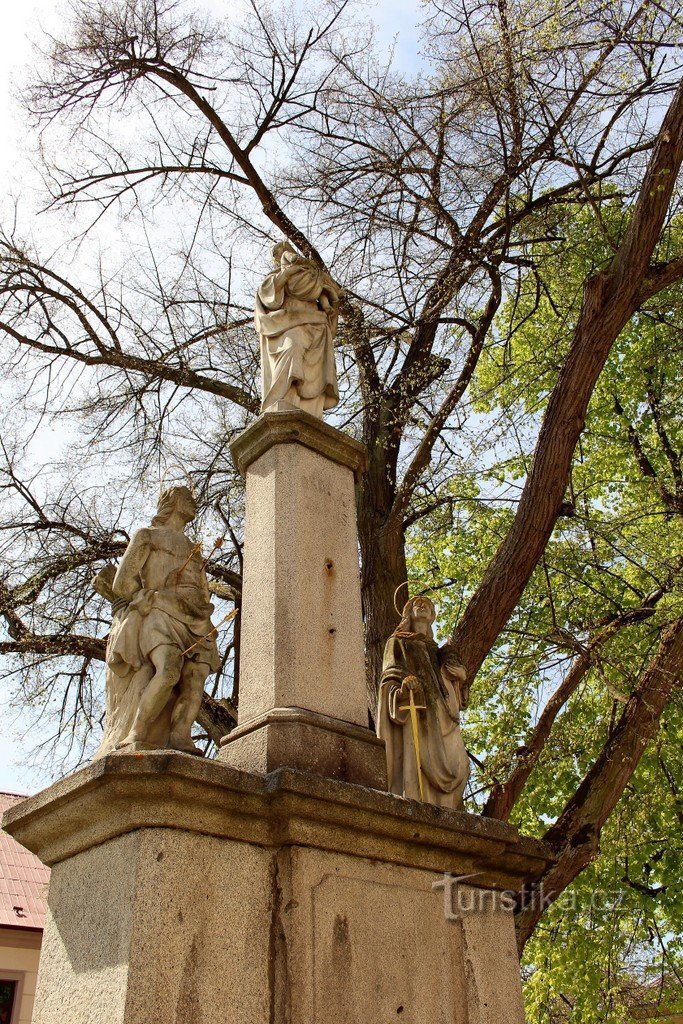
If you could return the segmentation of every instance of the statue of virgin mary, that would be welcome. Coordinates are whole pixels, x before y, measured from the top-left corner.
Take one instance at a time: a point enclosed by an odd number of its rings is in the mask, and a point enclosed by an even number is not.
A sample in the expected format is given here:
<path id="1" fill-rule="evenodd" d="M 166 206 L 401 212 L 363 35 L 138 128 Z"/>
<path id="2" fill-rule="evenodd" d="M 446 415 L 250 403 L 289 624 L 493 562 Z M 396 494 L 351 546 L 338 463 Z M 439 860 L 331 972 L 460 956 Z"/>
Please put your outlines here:
<path id="1" fill-rule="evenodd" d="M 342 291 L 331 278 L 313 262 L 297 254 L 288 242 L 281 242 L 272 249 L 275 267 L 258 288 L 255 309 L 255 326 L 260 336 L 262 379 L 262 412 L 299 408 L 321 419 L 324 411 L 337 405 L 339 399 L 334 354 L 334 341 L 337 329 L 339 299 Z"/>

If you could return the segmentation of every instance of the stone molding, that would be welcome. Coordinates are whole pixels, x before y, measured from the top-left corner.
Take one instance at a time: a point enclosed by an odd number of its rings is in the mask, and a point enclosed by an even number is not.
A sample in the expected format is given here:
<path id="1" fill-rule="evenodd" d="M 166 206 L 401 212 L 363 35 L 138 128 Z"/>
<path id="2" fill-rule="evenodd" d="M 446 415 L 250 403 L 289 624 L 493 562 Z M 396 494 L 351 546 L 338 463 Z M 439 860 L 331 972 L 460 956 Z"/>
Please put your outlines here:
<path id="1" fill-rule="evenodd" d="M 257 717 L 237 726 L 221 740 L 221 747 L 228 745 L 231 741 L 269 724 L 292 723 L 309 725 L 347 736 L 372 745 L 383 747 L 384 743 L 379 737 L 368 728 L 323 714 L 298 707 L 288 707 L 284 708 L 274 708 Z"/>
<path id="2" fill-rule="evenodd" d="M 309 448 L 336 463 L 351 468 L 357 480 L 365 471 L 367 464 L 367 450 L 365 445 L 310 414 L 299 410 L 264 413 L 229 445 L 235 465 L 241 474 L 245 475 L 249 466 L 275 445 L 293 443 Z"/>
<path id="3" fill-rule="evenodd" d="M 516 890 L 540 877 L 554 857 L 542 841 L 524 837 L 510 824 L 462 812 L 450 811 L 354 785 L 284 768 L 263 777 L 177 752 L 109 755 L 4 812 L 3 828 L 50 866 L 128 832 L 151 828 L 176 829 L 273 848 L 303 846 L 434 871 L 470 875 L 468 885 L 497 890 Z"/>
<path id="4" fill-rule="evenodd" d="M 386 764 L 384 744 L 369 728 L 327 715 L 299 707 L 277 707 L 241 724 L 222 739 L 219 760 L 239 770 L 266 775 L 280 768 L 289 768 L 384 791 L 387 787 Z"/>

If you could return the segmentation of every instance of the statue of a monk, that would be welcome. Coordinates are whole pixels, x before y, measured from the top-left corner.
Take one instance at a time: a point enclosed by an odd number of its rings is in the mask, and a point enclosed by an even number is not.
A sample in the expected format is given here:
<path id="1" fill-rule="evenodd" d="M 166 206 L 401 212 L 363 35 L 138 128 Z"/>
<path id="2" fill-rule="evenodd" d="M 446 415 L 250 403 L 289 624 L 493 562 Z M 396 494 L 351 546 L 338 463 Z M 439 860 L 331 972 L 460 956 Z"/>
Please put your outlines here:
<path id="1" fill-rule="evenodd" d="M 190 735 L 201 704 L 205 680 L 221 664 L 211 620 L 212 606 L 200 549 L 183 532 L 196 515 L 195 501 L 188 487 L 173 487 L 163 492 L 150 527 L 139 530 L 130 541 L 116 570 L 110 565 L 92 581 L 97 591 L 112 602 L 113 618 L 106 654 L 106 716 L 104 737 L 94 757 L 135 744 L 153 748 L 173 749 L 200 754 Z"/>
<path id="2" fill-rule="evenodd" d="M 339 299 L 342 291 L 331 278 L 314 263 L 296 253 L 289 243 L 281 242 L 273 247 L 274 268 L 257 290 L 255 310 L 255 326 L 260 336 L 262 379 L 262 412 L 274 409 L 299 408 L 321 418 L 324 411 L 337 405 L 339 399 L 334 354 L 334 341 L 337 329 Z"/>
<path id="3" fill-rule="evenodd" d="M 453 652 L 446 646 L 439 648 L 433 637 L 434 605 L 427 597 L 419 596 L 408 601 L 404 606 L 400 623 L 386 644 L 380 688 L 377 725 L 378 736 L 385 741 L 389 791 L 397 795 L 454 809 L 462 809 L 464 791 L 469 775 L 469 760 L 462 737 L 459 723 L 460 713 L 467 703 L 466 672 Z"/>

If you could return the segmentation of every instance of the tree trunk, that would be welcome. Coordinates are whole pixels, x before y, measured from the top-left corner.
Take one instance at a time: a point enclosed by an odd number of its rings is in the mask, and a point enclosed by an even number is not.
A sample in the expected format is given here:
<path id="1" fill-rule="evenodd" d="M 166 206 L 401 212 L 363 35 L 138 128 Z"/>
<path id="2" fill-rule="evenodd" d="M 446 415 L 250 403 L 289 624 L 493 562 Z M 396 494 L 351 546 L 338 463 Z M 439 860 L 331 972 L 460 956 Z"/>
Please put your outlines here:
<path id="1" fill-rule="evenodd" d="M 359 517 L 359 531 L 361 539 L 362 565 L 361 574 L 363 609 L 365 628 L 368 704 L 371 716 L 375 717 L 378 690 L 382 667 L 384 647 L 388 638 L 396 627 L 398 619 L 394 606 L 394 594 L 398 586 L 406 581 L 407 575 L 403 536 L 397 537 L 382 523 L 373 522 L 372 517 Z M 400 602 L 405 599 L 405 590 L 399 596 Z"/>
<path id="2" fill-rule="evenodd" d="M 493 787 L 483 811 L 484 816 L 494 817 L 507 821 L 542 753 L 559 714 L 576 691 L 593 665 L 595 657 L 608 641 L 621 630 L 635 623 L 644 621 L 652 616 L 657 605 L 673 584 L 680 571 L 680 566 L 676 566 L 666 586 L 659 587 L 644 600 L 641 606 L 616 613 L 593 635 L 573 661 L 565 677 L 549 699 L 524 745 L 516 753 L 519 759 L 513 770 L 505 781 L 497 781 Z"/>
<path id="3" fill-rule="evenodd" d="M 584 426 L 588 406 L 597 381 L 618 336 L 642 302 L 652 256 L 660 237 L 683 158 L 683 82 L 676 92 L 662 124 L 628 228 L 610 266 L 586 284 L 580 317 L 568 353 L 546 408 L 530 471 L 525 483 L 512 527 L 489 565 L 483 579 L 456 628 L 452 641 L 472 681 L 509 619 L 546 548 L 562 506 L 575 448 Z"/>
<path id="4" fill-rule="evenodd" d="M 368 441 L 368 469 L 358 488 L 358 527 L 361 558 L 361 587 L 365 634 L 368 703 L 370 714 L 374 720 L 385 644 L 398 622 L 394 604 L 394 595 L 397 587 L 407 581 L 405 546 L 402 524 L 396 525 L 396 517 L 391 515 L 395 494 L 395 480 L 388 466 L 391 461 L 387 454 L 387 444 L 378 439 Z M 405 590 L 398 596 L 402 602 L 406 597 Z"/>
<path id="5" fill-rule="evenodd" d="M 235 727 L 237 720 L 237 709 L 228 699 L 216 699 L 204 693 L 200 710 L 197 717 L 197 721 L 217 747 L 220 743 L 221 739 L 229 733 Z"/>

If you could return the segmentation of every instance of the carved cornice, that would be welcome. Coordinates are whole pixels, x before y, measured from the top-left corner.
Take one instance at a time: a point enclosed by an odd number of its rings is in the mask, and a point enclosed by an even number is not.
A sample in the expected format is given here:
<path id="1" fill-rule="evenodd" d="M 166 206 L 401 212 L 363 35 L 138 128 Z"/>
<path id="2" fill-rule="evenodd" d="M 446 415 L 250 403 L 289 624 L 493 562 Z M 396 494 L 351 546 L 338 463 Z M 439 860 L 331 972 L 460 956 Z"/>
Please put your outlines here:
<path id="1" fill-rule="evenodd" d="M 299 444 L 312 450 L 335 462 L 352 469 L 357 479 L 365 470 L 367 463 L 367 450 L 365 445 L 310 414 L 302 411 L 279 411 L 264 413 L 229 445 L 236 466 L 241 474 L 245 475 L 248 467 L 272 447 L 281 444 Z"/>
<path id="2" fill-rule="evenodd" d="M 539 877 L 554 858 L 543 842 L 521 836 L 515 827 L 497 820 L 443 809 L 362 787 L 284 768 L 264 776 L 238 771 L 216 761 L 207 761 L 177 752 L 134 754 L 119 752 L 105 757 L 6 811 L 2 827 L 49 866 L 121 835 L 142 828 L 179 829 L 269 847 L 300 845 L 417 868 L 468 876 L 468 885 L 499 890 L 515 890 Z"/>

